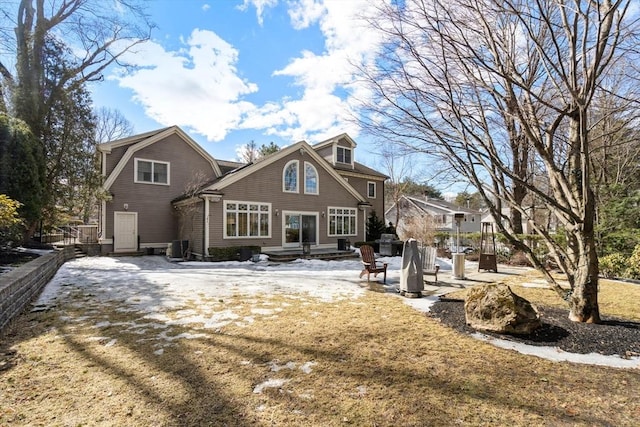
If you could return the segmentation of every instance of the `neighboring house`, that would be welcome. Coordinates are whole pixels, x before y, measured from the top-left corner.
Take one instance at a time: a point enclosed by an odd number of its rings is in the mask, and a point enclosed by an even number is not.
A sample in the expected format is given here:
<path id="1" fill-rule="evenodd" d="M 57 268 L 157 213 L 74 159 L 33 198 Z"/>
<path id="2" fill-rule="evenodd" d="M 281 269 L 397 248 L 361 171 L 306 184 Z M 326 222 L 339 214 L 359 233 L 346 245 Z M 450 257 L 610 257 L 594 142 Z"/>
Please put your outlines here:
<path id="1" fill-rule="evenodd" d="M 491 223 L 496 231 L 500 230 L 491 212 L 487 210 L 487 211 L 483 212 L 482 221 L 483 222 Z M 530 231 L 528 222 L 524 219 L 522 222 L 523 233 L 528 234 Z M 511 208 L 505 207 L 507 208 L 502 208 L 501 213 L 505 218 L 509 218 L 511 212 Z M 502 219 L 501 221 L 502 225 L 506 225 L 508 223 L 508 219 Z"/>
<path id="2" fill-rule="evenodd" d="M 454 216 L 457 213 L 463 214 L 460 227 L 460 233 L 475 232 L 481 232 L 481 212 L 475 210 L 459 207 L 453 204 L 443 200 L 428 198 L 423 199 L 402 195 L 398 202 L 400 209 L 400 218 L 397 218 L 396 202 L 392 204 L 385 213 L 385 221 L 394 223 L 399 236 L 403 238 L 402 234 L 408 223 L 418 218 L 428 221 L 435 228 L 435 232 L 444 232 L 449 233 L 452 238 L 457 231 L 457 225 Z"/>
<path id="3" fill-rule="evenodd" d="M 312 146 L 302 141 L 248 164 L 216 160 L 178 127 L 174 126 L 99 145 L 98 149 L 102 156 L 102 171 L 105 178 L 104 188 L 111 196 L 101 207 L 100 234 L 103 253 L 136 251 L 147 248 L 166 248 L 173 240 L 188 240 L 191 253 L 200 259 L 208 254 L 208 248 L 246 245 L 259 246 L 264 250 L 276 250 L 301 247 L 306 241 L 313 247 L 336 247 L 338 239 L 348 239 L 353 242 L 365 240 L 366 219 L 371 210 L 383 211 L 384 182 L 388 177 L 354 161 L 356 144 L 348 135 L 344 134 Z"/>
<path id="4" fill-rule="evenodd" d="M 545 224 L 546 229 L 553 233 L 556 232 L 558 226 L 556 217 L 550 213 L 548 209 L 544 206 L 538 206 L 534 208 L 530 207 L 526 211 L 531 214 L 531 209 L 535 209 L 534 216 L 538 224 Z M 488 211 L 484 212 L 483 211 L 482 222 L 487 222 L 493 224 L 495 231 L 499 229 L 493 215 Z M 522 219 L 522 229 L 524 234 L 534 234 L 536 233 L 532 225 L 527 219 Z M 511 208 L 506 207 L 501 209 L 501 212 L 504 218 L 500 221 L 505 228 L 509 221 L 511 213 Z"/>

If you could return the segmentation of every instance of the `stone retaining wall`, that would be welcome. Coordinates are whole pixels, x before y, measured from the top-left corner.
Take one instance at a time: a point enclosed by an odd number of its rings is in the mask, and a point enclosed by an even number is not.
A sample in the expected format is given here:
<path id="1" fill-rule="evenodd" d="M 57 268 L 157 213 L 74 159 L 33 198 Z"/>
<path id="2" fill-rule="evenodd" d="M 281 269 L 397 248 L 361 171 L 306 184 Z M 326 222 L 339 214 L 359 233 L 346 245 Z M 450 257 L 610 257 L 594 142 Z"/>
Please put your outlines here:
<path id="1" fill-rule="evenodd" d="M 74 250 L 73 246 L 68 246 L 63 249 L 52 253 L 43 255 L 27 263 L 20 267 L 0 275 L 0 334 L 14 317 L 21 313 L 27 305 L 39 295 L 44 287 L 55 274 L 61 265 L 74 256 Z"/>

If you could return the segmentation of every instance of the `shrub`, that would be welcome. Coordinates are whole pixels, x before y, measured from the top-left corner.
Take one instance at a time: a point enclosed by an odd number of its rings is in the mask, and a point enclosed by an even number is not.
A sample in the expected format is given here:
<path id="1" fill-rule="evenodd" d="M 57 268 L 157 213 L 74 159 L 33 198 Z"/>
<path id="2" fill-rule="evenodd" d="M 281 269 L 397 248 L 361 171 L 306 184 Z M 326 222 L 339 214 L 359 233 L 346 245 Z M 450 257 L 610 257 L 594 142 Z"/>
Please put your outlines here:
<path id="1" fill-rule="evenodd" d="M 599 242 L 600 247 L 599 249 L 601 253 L 606 254 L 622 253 L 628 256 L 633 252 L 634 247 L 640 244 L 640 231 L 636 230 L 619 230 L 607 234 L 600 237 Z"/>
<path id="2" fill-rule="evenodd" d="M 600 270 L 602 274 L 605 278 L 609 278 L 620 277 L 623 273 L 625 269 L 627 263 L 627 259 L 620 253 L 614 253 L 600 258 L 599 263 Z"/>
<path id="3" fill-rule="evenodd" d="M 634 250 L 631 256 L 627 261 L 627 269 L 625 273 L 625 277 L 633 279 L 640 279 L 640 245 L 637 245 Z"/>
<path id="4" fill-rule="evenodd" d="M 527 266 L 531 267 L 532 266 L 529 260 L 524 253 L 525 252 L 520 251 L 516 251 L 510 258 L 508 262 L 508 264 L 518 266 Z"/>
<path id="5" fill-rule="evenodd" d="M 451 259 L 452 257 L 450 250 L 447 248 L 437 248 L 437 257 L 442 258 L 446 258 Z"/>
<path id="6" fill-rule="evenodd" d="M 466 253 L 465 259 L 471 261 L 479 261 L 480 257 L 480 255 L 478 251 L 474 251 L 474 252 L 467 254 Z"/>
<path id="7" fill-rule="evenodd" d="M 4 194 L 0 194 L 0 247 L 9 245 L 13 242 L 20 240 L 21 228 L 20 230 L 21 220 L 18 214 L 18 210 L 22 204 L 10 198 Z"/>
<path id="8" fill-rule="evenodd" d="M 216 247 L 210 247 L 208 250 L 211 261 L 236 261 L 241 259 L 241 252 L 249 251 L 253 254 L 257 254 L 261 252 L 261 246 L 244 245 L 244 246 Z"/>

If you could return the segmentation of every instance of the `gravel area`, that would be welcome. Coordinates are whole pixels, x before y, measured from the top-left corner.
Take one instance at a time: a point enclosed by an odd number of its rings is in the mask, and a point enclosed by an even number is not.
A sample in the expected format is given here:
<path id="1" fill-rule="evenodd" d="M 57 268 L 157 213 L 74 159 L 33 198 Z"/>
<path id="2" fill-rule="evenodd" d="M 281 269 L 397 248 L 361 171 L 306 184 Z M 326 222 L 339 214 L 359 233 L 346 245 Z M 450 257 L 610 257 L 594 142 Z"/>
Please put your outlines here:
<path id="1" fill-rule="evenodd" d="M 488 335 L 536 346 L 553 346 L 568 352 L 584 354 L 591 353 L 597 353 L 605 355 L 619 355 L 623 357 L 631 357 L 640 356 L 640 323 L 623 319 L 608 317 L 602 317 L 602 324 L 588 324 L 573 322 L 568 319 L 568 310 L 559 308 L 538 306 L 543 326 L 532 334 L 519 336 L 515 335 L 505 335 L 483 332 Z M 430 316 L 438 319 L 444 324 L 461 332 L 470 334 L 478 331 L 466 325 L 464 310 L 464 300 L 442 298 L 430 308 Z"/>

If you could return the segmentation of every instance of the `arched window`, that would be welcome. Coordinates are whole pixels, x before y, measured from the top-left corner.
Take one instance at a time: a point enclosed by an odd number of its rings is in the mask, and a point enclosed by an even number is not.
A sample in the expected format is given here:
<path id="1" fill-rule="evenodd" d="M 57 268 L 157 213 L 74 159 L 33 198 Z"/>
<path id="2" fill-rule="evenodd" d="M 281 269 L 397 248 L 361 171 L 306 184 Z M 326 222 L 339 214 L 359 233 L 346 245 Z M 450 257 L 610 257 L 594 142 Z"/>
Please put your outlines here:
<path id="1" fill-rule="evenodd" d="M 283 170 L 283 192 L 289 192 L 298 193 L 298 160 L 292 160 L 286 164 Z"/>
<path id="2" fill-rule="evenodd" d="M 311 163 L 305 162 L 305 167 L 304 190 L 305 194 L 319 194 L 318 183 L 318 174 L 316 169 Z"/>

